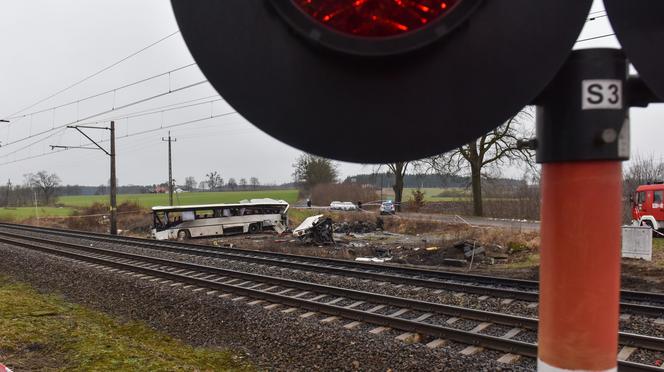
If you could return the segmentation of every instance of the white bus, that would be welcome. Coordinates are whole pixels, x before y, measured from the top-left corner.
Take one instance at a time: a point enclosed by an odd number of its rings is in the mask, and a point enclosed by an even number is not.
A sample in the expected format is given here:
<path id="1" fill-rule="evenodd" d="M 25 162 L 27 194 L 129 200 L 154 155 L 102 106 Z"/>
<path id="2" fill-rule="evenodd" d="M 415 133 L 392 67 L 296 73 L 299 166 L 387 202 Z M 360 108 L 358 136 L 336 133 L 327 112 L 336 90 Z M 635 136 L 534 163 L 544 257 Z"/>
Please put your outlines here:
<path id="1" fill-rule="evenodd" d="M 154 239 L 161 240 L 175 239 L 184 240 L 194 237 L 204 237 L 246 233 L 259 233 L 265 228 L 270 228 L 280 233 L 288 227 L 287 212 L 290 204 L 282 200 L 264 199 L 243 200 L 236 204 L 221 204 L 174 206 L 156 206 L 151 209 L 153 218 L 152 235 Z"/>

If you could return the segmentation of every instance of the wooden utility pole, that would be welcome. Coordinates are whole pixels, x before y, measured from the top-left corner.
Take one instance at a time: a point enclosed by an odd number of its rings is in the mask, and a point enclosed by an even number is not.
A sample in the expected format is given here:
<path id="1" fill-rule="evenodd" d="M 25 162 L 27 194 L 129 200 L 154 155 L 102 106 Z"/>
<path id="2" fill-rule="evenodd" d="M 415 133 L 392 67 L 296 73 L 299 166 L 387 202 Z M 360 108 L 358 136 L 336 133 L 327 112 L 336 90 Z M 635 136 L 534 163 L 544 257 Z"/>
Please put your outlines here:
<path id="1" fill-rule="evenodd" d="M 8 179 L 8 181 L 6 191 L 5 208 L 8 208 L 10 205 L 10 193 L 12 184 L 10 179 Z"/>
<path id="2" fill-rule="evenodd" d="M 169 130 L 167 138 L 162 137 L 162 141 L 168 142 L 168 156 L 169 186 L 169 205 L 173 207 L 173 199 L 174 187 L 172 173 L 172 142 L 176 142 L 177 140 L 176 138 L 172 138 Z"/>
<path id="3" fill-rule="evenodd" d="M 111 121 L 110 126 L 110 171 L 111 175 L 110 182 L 110 235 L 117 235 L 117 187 L 115 147 L 115 125 L 114 121 Z"/>

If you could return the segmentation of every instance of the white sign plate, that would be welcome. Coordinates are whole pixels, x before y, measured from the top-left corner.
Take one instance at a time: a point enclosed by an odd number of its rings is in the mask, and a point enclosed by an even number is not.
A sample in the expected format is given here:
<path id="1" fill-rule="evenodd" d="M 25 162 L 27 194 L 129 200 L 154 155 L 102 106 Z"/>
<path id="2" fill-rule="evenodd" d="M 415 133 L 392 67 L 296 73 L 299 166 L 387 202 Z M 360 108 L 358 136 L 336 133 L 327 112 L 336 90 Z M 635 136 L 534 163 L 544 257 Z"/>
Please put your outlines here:
<path id="1" fill-rule="evenodd" d="M 615 109 L 619 110 L 623 108 L 623 88 L 621 80 L 601 79 L 582 80 L 582 110 L 609 109 Z"/>

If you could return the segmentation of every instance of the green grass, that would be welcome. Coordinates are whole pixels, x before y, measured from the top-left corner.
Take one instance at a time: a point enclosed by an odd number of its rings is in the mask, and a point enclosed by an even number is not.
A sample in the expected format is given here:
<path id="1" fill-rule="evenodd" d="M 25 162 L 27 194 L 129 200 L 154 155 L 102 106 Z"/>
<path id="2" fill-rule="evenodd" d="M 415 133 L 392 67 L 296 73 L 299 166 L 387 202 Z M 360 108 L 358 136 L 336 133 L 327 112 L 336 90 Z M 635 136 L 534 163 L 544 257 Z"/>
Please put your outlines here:
<path id="1" fill-rule="evenodd" d="M 213 204 L 220 203 L 235 203 L 244 199 L 265 198 L 282 199 L 290 203 L 296 202 L 298 197 L 298 191 L 294 189 L 286 190 L 249 191 L 221 192 L 204 192 L 182 193 L 174 195 L 174 204 L 179 205 Z M 127 201 L 134 201 L 146 208 L 162 205 L 168 205 L 168 194 L 127 194 L 125 195 L 118 195 L 118 204 Z M 66 196 L 58 198 L 58 203 L 62 204 L 69 207 L 87 207 L 95 202 L 108 203 L 108 196 L 104 195 L 93 195 L 91 196 Z"/>
<path id="2" fill-rule="evenodd" d="M 36 217 L 35 207 L 22 207 L 20 208 L 14 208 L 10 209 L 4 208 L 0 208 L 0 220 L 5 221 L 21 221 L 27 219 Z M 64 216 L 68 216 L 72 214 L 73 210 L 72 208 L 65 207 L 61 208 L 51 207 L 38 207 L 38 213 L 39 217 Z"/>
<path id="3" fill-rule="evenodd" d="M 460 201 L 470 200 L 471 196 L 469 190 L 461 188 L 423 188 L 421 189 L 425 196 L 425 201 L 432 202 Z M 408 200 L 412 199 L 412 192 L 416 188 L 404 188 L 403 196 L 404 200 Z"/>
<path id="4" fill-rule="evenodd" d="M 0 361 L 15 370 L 86 371 L 246 371 L 254 370 L 230 352 L 203 348 L 194 348 L 139 323 L 122 323 L 105 314 L 66 302 L 60 298 L 52 295 L 42 295 L 27 285 L 15 283 L 0 275 L 0 326 Z"/>

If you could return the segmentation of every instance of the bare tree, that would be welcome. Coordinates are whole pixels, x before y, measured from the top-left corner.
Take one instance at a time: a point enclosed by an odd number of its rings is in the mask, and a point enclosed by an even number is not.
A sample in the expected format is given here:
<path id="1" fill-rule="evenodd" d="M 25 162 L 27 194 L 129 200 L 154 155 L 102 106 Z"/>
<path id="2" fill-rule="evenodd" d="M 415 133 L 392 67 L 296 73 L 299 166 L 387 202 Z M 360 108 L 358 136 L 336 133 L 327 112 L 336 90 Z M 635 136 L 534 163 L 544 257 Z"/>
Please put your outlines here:
<path id="1" fill-rule="evenodd" d="M 29 185 L 39 191 L 39 194 L 42 199 L 43 204 L 49 205 L 54 202 L 56 189 L 60 185 L 61 181 L 59 177 L 54 173 L 49 174 L 47 171 L 40 171 L 35 174 L 26 174 L 25 177 Z"/>
<path id="2" fill-rule="evenodd" d="M 385 164 L 390 171 L 395 177 L 395 183 L 391 186 L 395 194 L 395 200 L 394 200 L 397 211 L 401 211 L 401 206 L 403 195 L 404 182 L 404 178 L 407 172 L 410 162 L 398 162 L 394 163 Z"/>
<path id="3" fill-rule="evenodd" d="M 241 178 L 238 183 L 240 188 L 244 190 L 245 188 L 246 190 L 247 184 L 248 184 L 246 179 L 245 178 Z"/>
<path id="4" fill-rule="evenodd" d="M 250 179 L 250 183 L 252 187 L 254 190 L 257 189 L 260 184 L 259 179 L 256 177 L 251 177 Z"/>
<path id="5" fill-rule="evenodd" d="M 223 186 L 223 180 L 220 175 L 217 171 L 213 171 L 207 174 L 206 175 L 206 182 L 210 190 L 213 191 Z"/>
<path id="6" fill-rule="evenodd" d="M 482 185 L 483 170 L 488 167 L 496 167 L 518 163 L 524 163 L 530 166 L 534 165 L 534 151 L 518 145 L 519 140 L 532 136 L 532 129 L 527 129 L 527 123 L 531 122 L 532 116 L 529 109 L 524 109 L 505 123 L 479 138 L 452 151 L 429 159 L 430 167 L 440 174 L 466 172 L 470 173 L 473 201 L 473 210 L 475 215 L 483 216 Z"/>
<path id="7" fill-rule="evenodd" d="M 189 191 L 193 191 L 196 187 L 197 183 L 194 177 L 193 176 L 189 176 L 185 178 L 185 189 Z"/>
<path id="8" fill-rule="evenodd" d="M 293 175 L 295 182 L 301 185 L 303 189 L 309 191 L 313 189 L 313 187 L 319 184 L 334 183 L 337 181 L 338 176 L 338 172 L 335 165 L 331 160 L 313 155 L 309 154 L 302 154 L 293 165 L 295 169 Z"/>
<path id="9" fill-rule="evenodd" d="M 238 186 L 236 181 L 235 178 L 229 178 L 227 185 L 231 190 L 235 191 L 235 190 L 237 187 Z"/>

